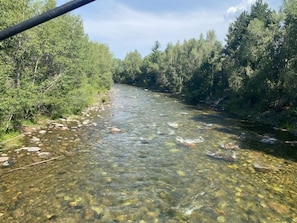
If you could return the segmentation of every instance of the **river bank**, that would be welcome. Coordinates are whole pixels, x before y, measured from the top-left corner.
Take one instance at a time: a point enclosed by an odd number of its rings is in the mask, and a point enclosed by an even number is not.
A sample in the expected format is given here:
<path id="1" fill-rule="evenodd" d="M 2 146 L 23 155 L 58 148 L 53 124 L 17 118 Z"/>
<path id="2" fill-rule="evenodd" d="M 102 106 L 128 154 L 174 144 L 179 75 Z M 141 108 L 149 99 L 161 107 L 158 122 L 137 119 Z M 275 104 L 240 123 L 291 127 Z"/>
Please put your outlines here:
<path id="1" fill-rule="evenodd" d="M 97 112 L 104 111 L 105 107 L 109 106 L 110 100 L 110 95 L 112 94 L 112 90 L 107 91 L 109 92 L 99 94 L 93 99 L 93 103 L 83 110 L 80 114 L 76 115 L 72 115 L 54 120 L 49 118 L 45 116 L 39 116 L 32 122 L 24 120 L 19 129 L 19 131 L 15 132 L 11 132 L 7 134 L 1 136 L 0 143 L 0 152 L 4 153 L 9 150 L 18 148 L 22 143 L 21 142 L 25 135 L 27 135 L 45 128 L 47 126 L 54 123 L 59 123 L 67 121 L 81 120 L 89 116 L 91 112 Z"/>
<path id="2" fill-rule="evenodd" d="M 295 108 L 291 107 L 277 108 L 279 109 L 273 107 L 264 109 L 257 107 L 252 107 L 242 102 L 237 99 L 232 99 L 226 95 L 223 97 L 218 98 L 214 98 L 210 100 L 201 101 L 194 103 L 188 100 L 187 96 L 183 94 L 173 94 L 151 89 L 148 90 L 155 92 L 161 92 L 169 97 L 174 98 L 178 100 L 182 103 L 200 108 L 212 109 L 216 111 L 221 111 L 229 114 L 239 119 L 243 119 L 250 122 L 254 122 L 256 124 L 261 125 L 261 124 L 269 126 L 273 129 L 291 133 L 297 136 L 297 113 Z"/>

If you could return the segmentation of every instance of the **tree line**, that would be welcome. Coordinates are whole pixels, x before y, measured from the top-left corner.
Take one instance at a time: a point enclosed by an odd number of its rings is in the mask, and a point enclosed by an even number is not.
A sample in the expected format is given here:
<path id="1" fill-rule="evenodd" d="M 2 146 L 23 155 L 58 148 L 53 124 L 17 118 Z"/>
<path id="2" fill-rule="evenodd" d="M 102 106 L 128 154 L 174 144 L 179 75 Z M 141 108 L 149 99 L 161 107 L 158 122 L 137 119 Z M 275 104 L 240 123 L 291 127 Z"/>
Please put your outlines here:
<path id="1" fill-rule="evenodd" d="M 94 101 L 96 95 L 105 91 L 111 87 L 113 82 L 112 79 L 113 57 L 106 45 L 90 41 L 84 31 L 81 17 L 70 14 L 66 14 L 51 21 L 19 34 L 0 43 L 0 136 L 8 132 L 18 130 L 25 119 L 35 123 L 38 116 L 44 115 L 50 118 L 57 118 L 79 113 L 84 108 Z M 56 0 L 41 0 L 37 1 L 25 0 L 0 0 L 0 30 L 1 30 L 30 18 L 43 12 L 56 7 Z"/>
<path id="2" fill-rule="evenodd" d="M 160 50 L 160 43 L 156 41 L 150 54 L 143 58 L 137 50 L 127 53 L 123 60 L 116 59 L 113 78 L 115 82 L 124 83 L 172 93 L 184 96 L 187 101 L 191 103 L 222 101 L 225 108 L 232 111 L 268 122 L 272 124 L 288 128 L 297 128 L 297 44 L 296 40 L 297 34 L 297 0 L 285 0 L 281 9 L 277 12 L 269 8 L 268 4 L 259 0 L 251 6 L 249 11 L 243 11 L 229 27 L 225 45 L 218 41 L 213 30 L 207 32 L 205 37 L 201 34 L 199 39 L 191 39 L 173 44 L 169 42 L 164 51 Z"/>

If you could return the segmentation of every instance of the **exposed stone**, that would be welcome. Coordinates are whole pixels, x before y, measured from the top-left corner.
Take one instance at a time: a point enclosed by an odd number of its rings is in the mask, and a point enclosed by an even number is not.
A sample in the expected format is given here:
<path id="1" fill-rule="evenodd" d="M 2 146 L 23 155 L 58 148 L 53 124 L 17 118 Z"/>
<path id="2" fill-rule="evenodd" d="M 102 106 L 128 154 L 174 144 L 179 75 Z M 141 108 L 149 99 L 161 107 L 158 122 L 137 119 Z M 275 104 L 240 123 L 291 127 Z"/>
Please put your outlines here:
<path id="1" fill-rule="evenodd" d="M 39 152 L 38 154 L 39 158 L 46 159 L 48 159 L 50 156 L 50 152 Z"/>
<path id="2" fill-rule="evenodd" d="M 70 129 L 66 126 L 64 126 L 60 128 L 62 129 L 60 130 L 66 131 L 64 130 L 68 130 Z"/>
<path id="3" fill-rule="evenodd" d="M 113 127 L 115 128 L 113 128 L 109 131 L 113 134 L 121 133 L 123 131 L 121 129 L 117 128 Z"/>
<path id="4" fill-rule="evenodd" d="M 40 129 L 39 134 L 44 134 L 48 131 L 44 130 L 41 130 Z"/>
<path id="5" fill-rule="evenodd" d="M 4 162 L 9 160 L 9 157 L 0 157 L 0 162 Z"/>
<path id="6" fill-rule="evenodd" d="M 177 129 L 179 127 L 178 123 L 170 122 L 166 123 L 172 128 Z"/>
<path id="7" fill-rule="evenodd" d="M 193 139 L 183 139 L 182 137 L 178 136 L 177 135 L 176 139 L 178 142 L 188 147 L 193 147 L 198 143 L 204 142 L 204 138 L 201 136 L 197 137 L 199 138 Z"/>
<path id="8" fill-rule="evenodd" d="M 212 158 L 226 161 L 231 162 L 235 162 L 237 158 L 236 155 L 236 154 L 233 150 L 231 154 L 220 152 L 212 153 L 208 151 L 207 151 L 206 155 Z"/>
<path id="9" fill-rule="evenodd" d="M 29 140 L 32 142 L 39 142 L 40 140 L 40 138 L 34 136 Z"/>
<path id="10" fill-rule="evenodd" d="M 253 168 L 258 172 L 265 172 L 263 173 L 268 172 L 269 172 L 273 169 L 271 167 L 267 166 L 262 166 L 258 164 L 253 164 Z"/>
<path id="11" fill-rule="evenodd" d="M 85 120 L 81 123 L 84 125 L 85 125 L 89 124 L 90 120 L 88 119 Z"/>
<path id="12" fill-rule="evenodd" d="M 19 152 L 21 152 L 19 151 L 25 150 L 29 152 L 37 152 L 41 150 L 41 148 L 39 147 L 23 147 L 14 151 Z"/>
<path id="13" fill-rule="evenodd" d="M 221 146 L 223 149 L 230 150 L 236 150 L 240 147 L 239 146 L 231 142 L 226 144 L 225 144 Z"/>
<path id="14" fill-rule="evenodd" d="M 6 162 L 3 162 L 2 166 L 5 167 L 11 166 L 10 165 L 8 161 L 4 161 Z"/>

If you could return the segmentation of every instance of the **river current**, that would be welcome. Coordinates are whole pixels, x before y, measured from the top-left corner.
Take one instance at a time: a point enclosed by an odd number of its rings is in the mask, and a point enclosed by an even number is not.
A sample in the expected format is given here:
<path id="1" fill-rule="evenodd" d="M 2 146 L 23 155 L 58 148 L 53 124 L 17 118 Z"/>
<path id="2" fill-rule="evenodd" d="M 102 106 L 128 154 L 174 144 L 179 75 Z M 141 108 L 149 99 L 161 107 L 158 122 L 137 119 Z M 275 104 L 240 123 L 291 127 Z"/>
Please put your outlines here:
<path id="1" fill-rule="evenodd" d="M 115 85 L 112 93 L 111 104 L 100 111 L 92 110 L 85 114 L 84 120 L 60 120 L 60 129 L 57 123 L 49 125 L 25 135 L 22 142 L 24 147 L 38 147 L 43 152 L 49 152 L 48 156 L 37 156 L 38 153 L 21 150 L 1 151 L 9 157 L 9 166 L 0 168 L 0 222 L 59 222 L 63 223 L 98 222 L 135 222 L 144 223 L 191 222 L 195 223 L 228 222 L 277 222 L 297 222 L 297 156 L 296 137 L 285 131 L 241 120 L 225 113 L 195 106 L 189 106 L 163 94 L 123 85 Z"/>

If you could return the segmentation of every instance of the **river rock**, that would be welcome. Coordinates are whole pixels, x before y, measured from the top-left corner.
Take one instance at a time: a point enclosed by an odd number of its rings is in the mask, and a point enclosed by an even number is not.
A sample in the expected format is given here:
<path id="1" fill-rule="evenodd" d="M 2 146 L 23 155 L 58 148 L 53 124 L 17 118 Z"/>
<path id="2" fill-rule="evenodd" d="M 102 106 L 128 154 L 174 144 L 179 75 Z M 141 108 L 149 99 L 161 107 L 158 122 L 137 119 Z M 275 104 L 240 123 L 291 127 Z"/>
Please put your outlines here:
<path id="1" fill-rule="evenodd" d="M 189 147 L 193 147 L 198 143 L 204 142 L 204 138 L 201 136 L 197 137 L 199 138 L 193 139 L 183 139 L 182 137 L 178 136 L 177 135 L 176 139 L 178 142 L 184 145 Z"/>
<path id="2" fill-rule="evenodd" d="M 9 160 L 9 157 L 7 157 L 3 156 L 5 157 L 0 157 L 0 162 L 4 162 Z"/>
<path id="3" fill-rule="evenodd" d="M 11 166 L 9 165 L 11 164 L 7 161 L 3 162 L 2 166 L 5 167 Z"/>
<path id="4" fill-rule="evenodd" d="M 260 140 L 261 143 L 268 144 L 274 144 L 278 141 L 276 140 L 278 139 L 270 137 L 268 138 L 264 138 Z"/>
<path id="5" fill-rule="evenodd" d="M 77 155 L 77 152 L 73 151 L 64 151 L 64 155 L 68 157 L 73 157 Z"/>
<path id="6" fill-rule="evenodd" d="M 48 131 L 44 130 L 41 130 L 40 129 L 39 134 L 44 134 Z"/>
<path id="7" fill-rule="evenodd" d="M 41 148 L 39 147 L 23 147 L 14 151 L 19 152 L 21 152 L 19 151 L 25 150 L 29 152 L 37 152 L 41 150 Z"/>
<path id="8" fill-rule="evenodd" d="M 113 127 L 115 128 L 113 128 L 109 131 L 113 134 L 121 133 L 123 131 L 121 129 L 117 128 Z"/>
<path id="9" fill-rule="evenodd" d="M 219 152 L 214 153 L 207 151 L 206 154 L 208 156 L 215 159 L 223 160 L 229 162 L 235 162 L 237 158 L 236 155 L 236 154 L 233 150 L 231 154 Z"/>
<path id="10" fill-rule="evenodd" d="M 220 146 L 224 149 L 229 150 L 236 150 L 240 147 L 239 146 L 231 142 L 223 145 Z"/>
<path id="11" fill-rule="evenodd" d="M 94 220 L 96 216 L 96 212 L 95 211 L 91 209 L 87 209 L 86 211 L 85 209 L 84 216 L 84 220 L 87 221 L 94 221 Z"/>
<path id="12" fill-rule="evenodd" d="M 38 154 L 39 158 L 46 159 L 48 159 L 50 156 L 50 152 L 39 152 Z"/>
<path id="13" fill-rule="evenodd" d="M 282 215 L 284 215 L 290 213 L 290 207 L 275 201 L 272 201 L 268 203 L 268 206 L 273 210 Z"/>
<path id="14" fill-rule="evenodd" d="M 56 128 L 60 128 L 64 127 L 64 125 L 60 123 L 53 123 L 53 124 Z"/>
<path id="15" fill-rule="evenodd" d="M 169 127 L 170 126 L 172 128 L 177 129 L 179 127 L 178 123 L 173 122 L 169 122 L 167 123 Z"/>
<path id="16" fill-rule="evenodd" d="M 85 125 L 89 124 L 91 122 L 89 121 L 91 120 L 87 119 L 83 121 L 82 124 Z"/>
<path id="17" fill-rule="evenodd" d="M 34 136 L 29 140 L 32 142 L 39 142 L 40 140 L 40 138 Z"/>
<path id="18" fill-rule="evenodd" d="M 253 164 L 253 168 L 258 172 L 263 172 L 264 173 L 272 171 L 272 168 L 268 166 L 265 166 L 257 164 Z"/>

